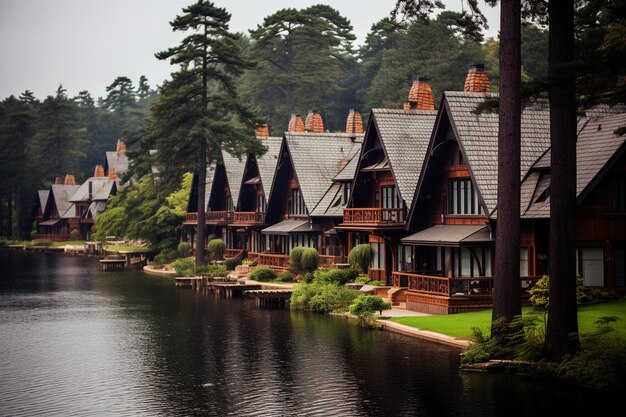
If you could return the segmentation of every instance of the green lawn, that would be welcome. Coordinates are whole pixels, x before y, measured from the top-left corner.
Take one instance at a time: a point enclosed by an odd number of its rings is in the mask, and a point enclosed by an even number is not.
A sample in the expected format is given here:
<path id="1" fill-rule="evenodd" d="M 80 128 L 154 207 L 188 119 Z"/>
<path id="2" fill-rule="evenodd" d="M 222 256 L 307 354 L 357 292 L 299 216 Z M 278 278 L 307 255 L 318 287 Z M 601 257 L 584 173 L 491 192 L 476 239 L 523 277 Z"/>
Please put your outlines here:
<path id="1" fill-rule="evenodd" d="M 127 245 L 108 245 L 103 248 L 106 249 L 104 250 L 117 252 L 122 251 L 143 252 L 148 252 L 148 248 L 143 246 Z"/>
<path id="2" fill-rule="evenodd" d="M 392 321 L 421 329 L 466 339 L 472 337 L 472 327 L 479 327 L 484 333 L 488 333 L 491 322 L 491 309 L 476 312 L 445 315 L 439 315 L 415 317 L 407 317 L 391 318 Z M 589 305 L 580 307 L 578 315 L 580 335 L 584 335 L 594 332 L 597 328 L 594 323 L 599 317 L 608 316 L 614 316 L 619 319 L 612 326 L 620 336 L 626 337 L 626 301 L 621 301 Z M 525 315 L 532 310 L 528 306 L 523 311 Z"/>
<path id="3" fill-rule="evenodd" d="M 77 241 L 70 241 L 54 242 L 53 241 L 52 246 L 56 247 L 69 245 L 76 246 L 84 246 L 85 242 L 86 241 L 79 240 L 75 240 Z"/>

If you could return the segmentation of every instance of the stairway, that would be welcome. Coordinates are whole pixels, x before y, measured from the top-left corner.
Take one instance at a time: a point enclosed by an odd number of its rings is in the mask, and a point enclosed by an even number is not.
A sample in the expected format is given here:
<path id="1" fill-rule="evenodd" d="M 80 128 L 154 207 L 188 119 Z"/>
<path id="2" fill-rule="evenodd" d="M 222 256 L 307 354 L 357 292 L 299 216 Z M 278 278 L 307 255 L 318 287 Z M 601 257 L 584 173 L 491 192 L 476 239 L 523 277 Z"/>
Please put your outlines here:
<path id="1" fill-rule="evenodd" d="M 247 279 L 251 271 L 250 265 L 240 264 L 242 265 L 237 265 L 234 270 L 229 273 L 228 278 L 233 281 L 236 281 L 240 279 Z"/>

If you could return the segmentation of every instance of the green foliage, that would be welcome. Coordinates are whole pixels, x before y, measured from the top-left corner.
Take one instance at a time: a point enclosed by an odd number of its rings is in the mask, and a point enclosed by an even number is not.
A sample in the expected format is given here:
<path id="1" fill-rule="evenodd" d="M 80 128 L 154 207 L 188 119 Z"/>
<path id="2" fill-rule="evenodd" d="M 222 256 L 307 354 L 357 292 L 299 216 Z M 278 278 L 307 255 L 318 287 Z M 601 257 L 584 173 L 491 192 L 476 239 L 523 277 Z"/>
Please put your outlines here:
<path id="1" fill-rule="evenodd" d="M 191 245 L 187 242 L 180 242 L 178 245 L 177 249 L 178 253 L 181 257 L 186 257 L 190 256 L 191 249 Z"/>
<path id="2" fill-rule="evenodd" d="M 258 267 L 253 270 L 250 274 L 250 279 L 255 281 L 266 282 L 274 280 L 277 276 L 275 271 L 273 269 L 264 267 Z"/>
<path id="3" fill-rule="evenodd" d="M 207 246 L 207 250 L 212 258 L 216 260 L 220 260 L 223 259 L 224 251 L 225 253 L 226 246 L 225 242 L 221 239 L 214 239 L 209 242 Z"/>
<path id="4" fill-rule="evenodd" d="M 535 309 L 539 311 L 547 311 L 549 303 L 549 287 L 550 279 L 549 275 L 545 275 L 537 281 L 533 287 L 529 290 L 530 296 L 529 300 Z M 585 297 L 585 293 L 583 283 L 583 279 L 581 276 L 577 276 L 577 286 L 576 290 L 577 304 L 580 305 Z"/>
<path id="5" fill-rule="evenodd" d="M 6 239 L 0 238 L 0 249 L 2 248 L 6 248 L 8 245 L 8 241 Z"/>
<path id="6" fill-rule="evenodd" d="M 292 294 L 290 302 L 291 308 L 295 310 L 304 310 L 325 313 L 337 311 L 346 311 L 352 302 L 357 296 L 357 292 L 336 284 L 327 284 L 314 282 L 310 284 L 304 283 L 298 284 Z"/>
<path id="7" fill-rule="evenodd" d="M 189 171 L 183 174 L 180 188 L 176 191 L 173 192 L 165 198 L 167 204 L 175 215 L 183 217 L 186 215 L 186 210 L 192 184 L 193 175 Z"/>
<path id="8" fill-rule="evenodd" d="M 371 315 L 377 311 L 382 314 L 382 311 L 385 310 L 391 309 L 391 305 L 389 302 L 385 302 L 380 296 L 372 295 L 361 295 L 353 301 L 349 308 L 350 313 L 355 315 L 359 317 Z"/>
<path id="9" fill-rule="evenodd" d="M 345 270 L 335 269 L 319 270 L 315 271 L 314 276 L 314 281 L 321 283 L 336 283 L 339 285 L 344 285 L 349 282 L 353 282 L 358 276 L 358 271 L 352 268 Z"/>
<path id="10" fill-rule="evenodd" d="M 301 281 L 305 283 L 311 283 L 314 281 L 315 277 L 314 272 L 306 272 L 301 275 Z"/>
<path id="11" fill-rule="evenodd" d="M 369 283 L 370 280 L 368 276 L 366 275 L 360 275 L 355 279 L 355 283 L 361 284 L 365 284 Z"/>
<path id="12" fill-rule="evenodd" d="M 199 266 L 194 269 L 196 275 L 224 277 L 228 276 L 228 271 L 221 265 L 207 265 L 203 266 Z"/>
<path id="13" fill-rule="evenodd" d="M 374 255 L 374 251 L 370 244 L 359 244 L 352 248 L 348 256 L 348 261 L 352 268 L 358 268 L 362 272 L 366 274 L 371 263 L 372 259 Z"/>
<path id="14" fill-rule="evenodd" d="M 172 266 L 176 272 L 177 276 L 186 277 L 190 277 L 195 276 L 195 261 L 191 258 L 182 258 L 173 262 Z"/>
<path id="15" fill-rule="evenodd" d="M 319 255 L 316 249 L 312 248 L 305 248 L 302 253 L 301 258 L 301 268 L 304 273 L 311 272 L 315 271 L 318 267 L 319 263 Z"/>
<path id="16" fill-rule="evenodd" d="M 159 253 L 154 257 L 154 261 L 156 264 L 163 265 L 169 262 L 168 258 L 167 257 L 164 253 Z"/>
<path id="17" fill-rule="evenodd" d="M 275 282 L 282 283 L 286 283 L 293 282 L 294 278 L 292 273 L 288 271 L 286 271 L 281 273 L 276 277 Z"/>
<path id="18" fill-rule="evenodd" d="M 228 270 L 234 270 L 237 265 L 241 265 L 242 261 L 241 257 L 234 257 L 236 258 L 232 258 L 224 260 L 223 263 L 224 267 Z"/>
<path id="19" fill-rule="evenodd" d="M 37 240 L 39 241 L 34 241 L 32 244 L 32 246 L 45 247 L 52 246 L 54 242 L 50 240 Z"/>
<path id="20" fill-rule="evenodd" d="M 306 247 L 298 247 L 294 247 L 291 251 L 290 256 L 290 265 L 291 271 L 295 274 L 300 274 L 302 271 L 302 265 L 301 261 L 302 255 Z"/>
<path id="21" fill-rule="evenodd" d="M 70 238 L 73 240 L 78 240 L 80 237 L 80 231 L 76 229 L 73 229 L 70 233 Z"/>

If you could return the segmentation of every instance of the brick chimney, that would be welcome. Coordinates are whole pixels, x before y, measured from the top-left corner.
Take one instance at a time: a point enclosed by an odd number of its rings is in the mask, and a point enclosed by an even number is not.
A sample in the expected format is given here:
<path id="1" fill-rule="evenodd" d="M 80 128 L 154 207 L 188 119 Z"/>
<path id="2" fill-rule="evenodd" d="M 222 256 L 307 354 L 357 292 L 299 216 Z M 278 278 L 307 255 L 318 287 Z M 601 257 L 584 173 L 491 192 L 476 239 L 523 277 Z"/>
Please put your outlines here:
<path id="1" fill-rule="evenodd" d="M 63 184 L 63 179 L 59 176 L 58 175 L 55 179 L 54 184 L 60 185 L 58 184 Z"/>
<path id="2" fill-rule="evenodd" d="M 269 136 L 269 129 L 268 124 L 260 124 L 262 125 L 258 125 L 255 129 L 255 134 L 257 138 L 268 138 Z"/>
<path id="3" fill-rule="evenodd" d="M 465 82 L 464 87 L 464 92 L 490 92 L 490 84 L 489 79 L 487 74 L 484 70 L 484 64 L 469 64 L 468 67 L 468 71 Z"/>
<path id="4" fill-rule="evenodd" d="M 323 119 L 320 113 L 315 110 L 309 110 L 305 123 L 305 131 L 309 132 L 318 133 L 324 133 L 324 124 Z"/>
<path id="5" fill-rule="evenodd" d="M 94 177 L 104 177 L 104 169 L 102 165 L 96 165 L 94 171 Z"/>
<path id="6" fill-rule="evenodd" d="M 66 185 L 75 185 L 75 179 L 74 175 L 68 174 L 65 176 L 64 183 Z"/>
<path id="7" fill-rule="evenodd" d="M 419 79 L 413 82 L 408 95 L 408 101 L 404 103 L 403 108 L 406 109 L 429 110 L 434 111 L 434 99 L 430 85 L 429 85 L 427 77 L 419 77 Z"/>
<path id="8" fill-rule="evenodd" d="M 117 178 L 117 177 L 116 173 L 115 168 L 109 168 L 108 177 L 109 180 L 116 180 Z"/>
<path id="9" fill-rule="evenodd" d="M 360 134 L 364 132 L 362 118 L 361 114 L 353 109 L 350 109 L 348 117 L 346 123 L 346 132 L 352 134 Z"/>
<path id="10" fill-rule="evenodd" d="M 300 115 L 292 114 L 288 125 L 288 131 L 291 132 L 304 132 L 305 128 L 304 124 Z"/>
<path id="11" fill-rule="evenodd" d="M 124 142 L 120 139 L 117 141 L 117 145 L 116 150 L 118 154 L 124 154 L 126 151 L 126 146 Z"/>

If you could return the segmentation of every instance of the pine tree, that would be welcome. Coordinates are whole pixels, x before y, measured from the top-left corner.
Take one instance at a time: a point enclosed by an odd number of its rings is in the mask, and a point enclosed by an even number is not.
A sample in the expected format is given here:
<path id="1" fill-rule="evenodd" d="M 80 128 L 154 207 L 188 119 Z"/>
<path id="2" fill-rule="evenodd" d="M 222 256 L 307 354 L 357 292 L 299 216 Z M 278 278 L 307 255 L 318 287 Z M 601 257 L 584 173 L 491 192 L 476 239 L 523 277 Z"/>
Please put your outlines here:
<path id="1" fill-rule="evenodd" d="M 183 14 L 175 18 L 171 25 L 174 30 L 187 34 L 178 46 L 156 54 L 158 58 L 179 66 L 178 71 L 172 74 L 172 79 L 165 82 L 161 89 L 161 95 L 153 107 L 151 136 L 156 146 L 161 171 L 159 180 L 176 184 L 187 170 L 198 172 L 198 224 L 196 262 L 199 266 L 204 264 L 206 241 L 205 218 L 205 188 L 207 164 L 219 160 L 222 149 L 239 156 L 251 150 L 261 151 L 261 144 L 253 135 L 253 127 L 260 122 L 249 109 L 238 102 L 237 79 L 245 69 L 253 68 L 253 64 L 243 58 L 238 42 L 238 37 L 227 30 L 231 15 L 223 8 L 216 7 L 211 1 L 200 0 L 183 9 Z"/>

